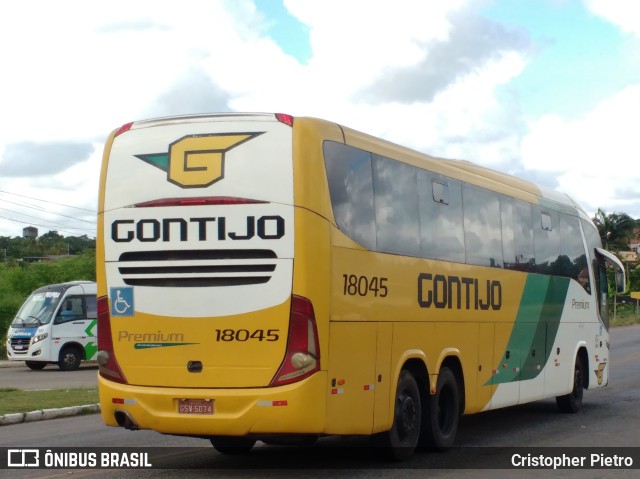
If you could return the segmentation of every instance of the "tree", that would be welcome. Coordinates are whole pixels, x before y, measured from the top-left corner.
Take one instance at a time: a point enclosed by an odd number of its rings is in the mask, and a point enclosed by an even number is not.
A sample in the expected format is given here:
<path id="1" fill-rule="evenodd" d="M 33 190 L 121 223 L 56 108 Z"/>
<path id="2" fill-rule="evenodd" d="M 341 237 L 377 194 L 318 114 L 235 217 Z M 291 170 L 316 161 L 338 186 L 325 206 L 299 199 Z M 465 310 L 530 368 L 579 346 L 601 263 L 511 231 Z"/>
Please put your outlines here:
<path id="1" fill-rule="evenodd" d="M 67 245 L 63 236 L 56 231 L 50 231 L 42 235 L 37 239 L 37 242 L 40 247 L 41 255 L 62 255 L 67 253 Z"/>
<path id="2" fill-rule="evenodd" d="M 593 220 L 598 230 L 605 249 L 620 250 L 627 249 L 629 241 L 633 236 L 634 230 L 638 225 L 638 222 L 625 213 L 615 213 L 608 214 L 603 210 L 599 208 Z"/>
<path id="3" fill-rule="evenodd" d="M 19 260 L 25 257 L 34 256 L 67 255 L 78 255 L 87 250 L 95 250 L 96 243 L 95 239 L 91 239 L 86 235 L 76 237 L 72 236 L 64 237 L 54 231 L 50 231 L 37 238 L 11 237 L 0 236 L 0 262 L 9 262 Z"/>

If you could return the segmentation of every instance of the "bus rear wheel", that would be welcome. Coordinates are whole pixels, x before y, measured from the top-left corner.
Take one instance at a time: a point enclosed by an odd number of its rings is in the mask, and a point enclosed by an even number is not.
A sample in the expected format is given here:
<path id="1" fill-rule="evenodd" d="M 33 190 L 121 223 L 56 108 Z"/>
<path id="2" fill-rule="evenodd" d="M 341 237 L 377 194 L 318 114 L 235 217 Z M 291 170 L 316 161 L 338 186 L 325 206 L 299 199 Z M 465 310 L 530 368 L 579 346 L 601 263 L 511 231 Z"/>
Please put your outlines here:
<path id="1" fill-rule="evenodd" d="M 556 402 L 558 407 L 561 412 L 572 413 L 577 413 L 582 409 L 582 405 L 584 388 L 584 365 L 579 355 L 576 359 L 574 370 L 573 385 L 572 391 L 566 395 L 556 397 Z"/>
<path id="2" fill-rule="evenodd" d="M 251 438 L 241 437 L 215 436 L 210 438 L 210 441 L 213 447 L 219 452 L 225 454 L 244 454 L 250 452 L 257 440 Z"/>
<path id="3" fill-rule="evenodd" d="M 442 367 L 439 373 L 436 388 L 436 393 L 430 396 L 428 405 L 429 417 L 425 418 L 423 432 L 421 439 L 421 443 L 430 448 L 437 450 L 444 450 L 453 446 L 459 421 L 460 411 L 458 384 L 455 376 L 451 369 L 446 367 Z"/>
<path id="4" fill-rule="evenodd" d="M 40 370 L 46 367 L 47 363 L 46 362 L 38 361 L 25 361 L 26 366 L 30 369 L 33 370 Z"/>
<path id="5" fill-rule="evenodd" d="M 400 461 L 409 458 L 414 452 L 418 444 L 418 440 L 420 436 L 421 418 L 422 412 L 420 391 L 415 378 L 411 372 L 407 370 L 403 370 L 399 377 L 395 396 L 394 417 L 392 428 L 388 431 L 384 437 L 387 450 L 391 458 Z"/>
<path id="6" fill-rule="evenodd" d="M 66 371 L 73 371 L 78 369 L 82 360 L 82 356 L 81 352 L 78 348 L 71 346 L 67 346 L 61 350 L 59 357 L 58 365 L 61 370 Z"/>

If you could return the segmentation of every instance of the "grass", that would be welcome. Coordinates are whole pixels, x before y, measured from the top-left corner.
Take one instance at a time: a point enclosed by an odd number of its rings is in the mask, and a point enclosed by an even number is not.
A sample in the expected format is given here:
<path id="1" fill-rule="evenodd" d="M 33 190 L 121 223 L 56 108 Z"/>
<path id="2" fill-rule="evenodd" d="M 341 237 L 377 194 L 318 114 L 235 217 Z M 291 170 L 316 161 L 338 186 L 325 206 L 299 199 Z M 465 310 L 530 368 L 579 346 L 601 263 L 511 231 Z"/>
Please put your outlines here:
<path id="1" fill-rule="evenodd" d="M 98 403 L 98 392 L 96 388 L 84 389 L 31 390 L 24 390 L 13 388 L 0 388 L 0 415 L 15 413 L 22 413 L 45 409 L 82 405 Z"/>
<path id="2" fill-rule="evenodd" d="M 640 311 L 636 311 L 635 306 L 626 304 L 616 304 L 616 311 L 615 320 L 613 314 L 613 310 L 611 310 L 610 315 L 610 324 L 612 327 L 621 326 L 626 326 L 640 323 Z"/>

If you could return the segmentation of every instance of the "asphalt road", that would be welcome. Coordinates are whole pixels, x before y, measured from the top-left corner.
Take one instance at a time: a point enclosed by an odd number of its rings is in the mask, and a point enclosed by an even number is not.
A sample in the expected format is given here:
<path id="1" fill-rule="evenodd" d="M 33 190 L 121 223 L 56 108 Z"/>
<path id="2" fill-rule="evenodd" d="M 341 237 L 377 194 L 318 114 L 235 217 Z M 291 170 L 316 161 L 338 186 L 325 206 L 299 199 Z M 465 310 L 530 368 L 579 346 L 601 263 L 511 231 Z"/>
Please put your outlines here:
<path id="1" fill-rule="evenodd" d="M 579 414 L 560 414 L 553 399 L 461 418 L 457 444 L 462 447 L 445 453 L 421 452 L 403 464 L 386 463 L 364 438 L 325 438 L 319 443 L 327 447 L 296 447 L 280 448 L 259 443 L 249 455 L 227 456 L 219 454 L 205 440 L 160 435 L 151 431 L 131 431 L 103 426 L 99 415 L 84 416 L 0 427 L 0 447 L 90 447 L 111 448 L 118 446 L 137 448 L 172 446 L 154 466 L 169 466 L 173 469 L 133 470 L 74 470 L 73 477 L 139 478 L 144 477 L 308 477 L 423 477 L 437 478 L 462 477 L 477 478 L 550 477 L 569 478 L 640 477 L 640 469 L 630 470 L 536 470 L 490 469 L 497 454 L 509 447 L 524 448 L 524 452 L 544 448 L 557 447 L 556 451 L 564 451 L 571 447 L 589 447 L 588 453 L 607 447 L 607 453 L 640 453 L 640 326 L 612 329 L 611 370 L 609 386 L 603 390 L 585 391 L 584 409 Z M 48 470 L 1 470 L 2 477 L 68 477 L 68 472 Z M 484 447 L 488 454 L 478 456 L 475 451 Z M 68 373 L 54 377 L 67 378 Z M 640 467 L 640 457 L 635 466 Z"/>
<path id="2" fill-rule="evenodd" d="M 75 371 L 62 371 L 55 365 L 47 365 L 43 370 L 32 370 L 25 366 L 23 362 L 16 362 L 2 361 L 0 364 L 0 388 L 6 388 L 11 387 L 26 390 L 42 389 L 81 388 L 86 388 L 97 387 L 97 365 L 93 362 L 83 362 L 79 370 Z"/>

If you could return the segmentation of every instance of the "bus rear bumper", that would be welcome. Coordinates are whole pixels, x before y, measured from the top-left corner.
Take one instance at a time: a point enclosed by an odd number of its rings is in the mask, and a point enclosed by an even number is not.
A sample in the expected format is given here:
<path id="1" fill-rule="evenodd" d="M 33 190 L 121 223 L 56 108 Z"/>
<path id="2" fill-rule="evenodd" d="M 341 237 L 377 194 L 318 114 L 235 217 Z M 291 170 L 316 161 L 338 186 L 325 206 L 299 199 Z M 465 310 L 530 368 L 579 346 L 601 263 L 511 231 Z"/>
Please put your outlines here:
<path id="1" fill-rule="evenodd" d="M 128 385 L 109 381 L 98 375 L 99 392 L 102 418 L 106 425 L 126 427 L 130 429 L 149 429 L 166 434 L 197 436 L 238 436 L 268 434 L 321 434 L 325 427 L 326 401 L 326 372 L 321 371 L 298 383 L 272 388 L 238 389 L 201 389 L 146 387 Z M 182 399 L 212 401 L 212 413 L 203 414 L 207 408 L 200 408 L 198 413 L 179 412 L 179 404 Z"/>

